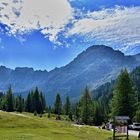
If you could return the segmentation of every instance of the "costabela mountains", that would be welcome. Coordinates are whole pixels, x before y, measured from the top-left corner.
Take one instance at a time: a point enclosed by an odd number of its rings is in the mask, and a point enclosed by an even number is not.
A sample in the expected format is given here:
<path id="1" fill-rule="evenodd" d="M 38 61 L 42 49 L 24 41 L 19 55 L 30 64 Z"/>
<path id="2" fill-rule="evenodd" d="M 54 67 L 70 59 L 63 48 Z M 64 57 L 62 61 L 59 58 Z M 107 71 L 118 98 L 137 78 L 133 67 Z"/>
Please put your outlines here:
<path id="1" fill-rule="evenodd" d="M 92 90 L 100 86 L 105 83 L 115 79 L 121 70 L 121 69 L 126 68 L 130 71 L 132 71 L 135 67 L 140 65 L 140 54 L 129 56 L 124 55 L 121 51 L 115 50 L 114 50 L 110 47 L 102 45 L 95 45 L 88 48 L 77 56 L 74 60 L 65 66 L 59 68 L 55 68 L 55 69 L 49 72 L 45 70 L 45 71 L 38 70 L 36 71 L 32 68 L 22 67 L 18 67 L 13 70 L 14 69 L 7 68 L 4 66 L 0 66 L 0 90 L 5 92 L 7 89 L 9 85 L 11 85 L 14 92 L 14 94 L 22 94 L 24 98 L 28 93 L 29 91 L 33 89 L 37 86 L 40 90 L 42 90 L 46 97 L 47 102 L 51 105 L 54 100 L 56 93 L 60 93 L 60 94 L 63 100 L 66 96 L 68 96 L 73 100 L 77 100 L 78 98 L 81 94 L 85 86 L 88 86 L 90 90 Z"/>

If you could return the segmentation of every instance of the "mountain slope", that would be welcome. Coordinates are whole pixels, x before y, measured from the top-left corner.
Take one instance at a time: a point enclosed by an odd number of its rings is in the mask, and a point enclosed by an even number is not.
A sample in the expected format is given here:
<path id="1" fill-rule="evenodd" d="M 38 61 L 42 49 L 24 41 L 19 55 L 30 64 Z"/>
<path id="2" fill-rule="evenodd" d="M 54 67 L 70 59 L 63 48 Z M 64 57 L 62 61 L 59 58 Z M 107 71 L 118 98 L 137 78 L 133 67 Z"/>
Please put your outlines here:
<path id="1" fill-rule="evenodd" d="M 68 95 L 73 98 L 77 98 L 81 93 L 81 92 L 87 84 L 90 88 L 94 88 L 113 79 L 115 79 L 118 74 L 122 68 L 126 68 L 129 70 L 131 70 L 136 67 L 139 63 L 134 56 L 124 56 L 123 52 L 118 51 L 114 51 L 112 48 L 101 45 L 102 46 L 93 46 L 87 49 L 87 50 L 83 52 L 74 59 L 71 63 L 64 67 L 63 68 L 57 69 L 51 72 L 50 73 L 46 81 L 47 89 L 49 93 L 54 93 L 59 90 L 62 96 Z"/>
<path id="2" fill-rule="evenodd" d="M 116 80 L 112 80 L 111 82 L 108 82 L 91 91 L 91 93 L 94 99 L 98 100 L 105 97 L 108 102 L 110 101 L 111 98 L 112 100 L 114 85 L 115 87 Z M 138 96 L 138 100 L 140 101 L 140 66 L 139 66 L 134 69 L 133 70 L 133 71 L 129 73 L 130 77 L 132 81 L 133 87 L 135 90 Z"/>
<path id="3" fill-rule="evenodd" d="M 101 45 L 97 45 L 95 46 L 89 47 L 89 48 L 77 56 L 72 62 L 65 66 L 60 68 L 57 68 L 49 72 L 45 71 L 35 71 L 31 68 L 17 68 L 14 70 L 8 69 L 4 67 L 0 67 L 0 89 L 5 90 L 9 84 L 11 84 L 15 92 L 25 92 L 37 86 L 46 93 L 47 100 L 50 104 L 53 101 L 56 94 L 56 92 L 60 92 L 63 99 L 66 95 L 69 95 L 73 100 L 78 98 L 80 95 L 83 89 L 86 85 L 90 87 L 91 90 L 99 86 L 116 78 L 118 74 L 122 68 L 126 68 L 130 71 L 137 66 L 140 65 L 139 56 L 125 56 L 122 52 L 113 50 L 112 48 L 105 46 Z"/>
<path id="4" fill-rule="evenodd" d="M 3 66 L 0 66 L 0 90 L 5 91 L 10 84 L 11 84 L 13 89 L 14 89 L 14 92 L 21 92 L 28 91 L 28 90 L 33 88 L 34 87 L 36 86 L 34 85 L 39 85 L 44 82 L 45 84 L 45 79 L 47 78 L 48 72 L 46 71 L 34 71 L 33 68 L 26 68 L 28 67 L 22 68 L 18 68 L 20 67 L 15 68 L 15 70 L 10 69 Z"/>

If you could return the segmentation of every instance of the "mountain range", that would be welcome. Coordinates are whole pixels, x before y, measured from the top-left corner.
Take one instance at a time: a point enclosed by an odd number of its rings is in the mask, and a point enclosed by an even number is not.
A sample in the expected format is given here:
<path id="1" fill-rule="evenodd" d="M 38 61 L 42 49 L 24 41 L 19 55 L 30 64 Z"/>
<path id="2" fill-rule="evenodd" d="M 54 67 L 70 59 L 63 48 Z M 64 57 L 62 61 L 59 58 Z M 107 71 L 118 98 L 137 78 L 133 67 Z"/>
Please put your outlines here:
<path id="1" fill-rule="evenodd" d="M 2 91 L 6 91 L 9 85 L 11 85 L 15 94 L 19 94 L 20 93 L 24 95 L 22 96 L 26 96 L 29 91 L 33 89 L 37 86 L 41 90 L 42 90 L 46 97 L 48 103 L 51 104 L 54 100 L 56 93 L 59 92 L 63 100 L 67 95 L 73 100 L 73 101 L 78 99 L 78 98 L 81 94 L 85 86 L 87 86 L 92 90 L 100 86 L 105 83 L 115 79 L 121 70 L 122 69 L 127 67 L 128 71 L 132 71 L 135 67 L 140 65 L 140 54 L 135 55 L 131 56 L 125 56 L 121 51 L 115 50 L 114 50 L 110 47 L 102 45 L 95 45 L 90 47 L 81 53 L 71 62 L 65 66 L 60 68 L 56 68 L 53 70 L 49 72 L 45 70 L 45 71 L 38 70 L 36 71 L 32 68 L 22 67 L 18 67 L 13 70 L 14 69 L 7 68 L 4 66 L 0 66 L 0 90 Z"/>

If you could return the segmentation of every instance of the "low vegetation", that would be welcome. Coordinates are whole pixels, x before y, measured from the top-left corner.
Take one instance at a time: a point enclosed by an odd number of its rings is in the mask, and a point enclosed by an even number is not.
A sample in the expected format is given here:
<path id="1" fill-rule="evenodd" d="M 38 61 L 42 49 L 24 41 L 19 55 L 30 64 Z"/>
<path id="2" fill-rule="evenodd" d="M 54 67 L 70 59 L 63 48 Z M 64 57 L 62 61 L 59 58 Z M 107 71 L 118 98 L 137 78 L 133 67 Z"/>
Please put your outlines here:
<path id="1" fill-rule="evenodd" d="M 35 116 L 31 113 L 22 113 L 22 114 L 14 112 L 13 113 L 1 112 L 0 113 L 0 140 L 59 140 L 84 140 L 82 139 L 89 140 L 110 140 L 108 139 L 112 136 L 112 132 L 106 130 L 102 130 L 98 128 L 96 128 L 92 126 L 73 126 L 71 121 L 67 121 L 61 120 L 62 121 L 55 120 L 55 116 L 53 115 L 50 116 L 52 117 L 48 119 L 47 114 L 44 114 L 41 118 L 37 116 Z M 130 140 L 137 140 L 137 138 L 133 137 L 131 137 Z"/>

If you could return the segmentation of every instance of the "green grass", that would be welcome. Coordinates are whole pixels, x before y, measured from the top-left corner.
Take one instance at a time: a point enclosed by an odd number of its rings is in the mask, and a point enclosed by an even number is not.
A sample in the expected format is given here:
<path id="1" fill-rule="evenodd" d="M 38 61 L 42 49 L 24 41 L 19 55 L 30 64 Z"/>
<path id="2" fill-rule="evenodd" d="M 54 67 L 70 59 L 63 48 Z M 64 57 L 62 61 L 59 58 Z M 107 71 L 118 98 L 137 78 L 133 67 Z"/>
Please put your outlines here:
<path id="1" fill-rule="evenodd" d="M 26 113 L 22 113 L 27 116 L 26 117 L 20 116 L 14 114 L 10 114 L 5 112 L 0 112 L 0 140 L 108 140 L 108 138 L 112 136 L 112 133 L 108 131 L 104 130 L 103 130 L 89 126 L 79 127 L 73 126 L 72 127 L 71 122 L 65 121 L 56 121 L 53 117 L 52 119 L 48 119 L 45 114 L 42 118 L 36 117 L 38 116 L 33 116 L 33 114 Z M 137 138 L 133 137 L 134 138 L 130 138 L 130 140 L 137 140 Z"/>

